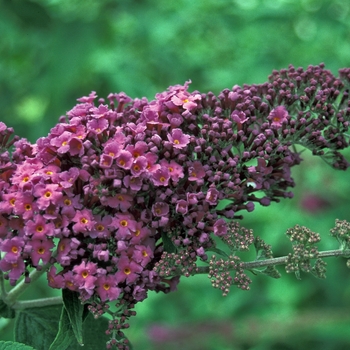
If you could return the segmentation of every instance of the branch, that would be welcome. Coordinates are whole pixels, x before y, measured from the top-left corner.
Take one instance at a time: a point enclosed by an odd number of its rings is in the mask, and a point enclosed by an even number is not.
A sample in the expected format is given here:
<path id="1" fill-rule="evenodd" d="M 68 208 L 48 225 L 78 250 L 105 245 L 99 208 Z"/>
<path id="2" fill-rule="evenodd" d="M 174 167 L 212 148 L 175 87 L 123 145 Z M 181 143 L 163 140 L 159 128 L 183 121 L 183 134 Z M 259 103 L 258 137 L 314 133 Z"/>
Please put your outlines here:
<path id="1" fill-rule="evenodd" d="M 288 256 L 282 256 L 284 257 L 270 258 L 272 259 L 259 260 L 247 262 L 242 262 L 241 267 L 245 270 L 252 270 L 252 269 L 286 264 Z M 350 249 L 343 250 L 342 248 L 337 250 L 330 250 L 319 252 L 318 256 L 311 256 L 310 259 L 322 258 L 333 257 L 350 257 Z M 201 266 L 196 268 L 196 274 L 209 274 L 209 266 Z"/>
<path id="2" fill-rule="evenodd" d="M 23 301 L 19 301 L 15 302 L 12 306 L 12 308 L 16 310 L 29 308 L 40 307 L 55 305 L 61 305 L 63 302 L 61 295 L 57 297 L 43 298 L 42 299 Z"/>

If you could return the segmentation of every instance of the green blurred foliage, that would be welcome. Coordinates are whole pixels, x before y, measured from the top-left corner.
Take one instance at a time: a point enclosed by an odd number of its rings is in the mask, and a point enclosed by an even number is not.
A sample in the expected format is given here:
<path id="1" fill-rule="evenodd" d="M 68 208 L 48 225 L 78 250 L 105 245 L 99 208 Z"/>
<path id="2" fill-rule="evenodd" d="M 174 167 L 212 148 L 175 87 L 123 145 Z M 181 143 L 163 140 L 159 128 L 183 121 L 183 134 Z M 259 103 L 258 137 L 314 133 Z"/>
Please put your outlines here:
<path id="1" fill-rule="evenodd" d="M 76 98 L 89 94 L 93 89 L 102 98 L 113 92 L 124 91 L 132 97 L 146 97 L 150 99 L 170 85 L 184 83 L 188 78 L 192 80 L 191 90 L 210 91 L 217 93 L 224 88 L 242 84 L 263 83 L 273 69 L 285 68 L 290 64 L 304 67 L 322 62 L 335 74 L 339 68 L 350 66 L 350 2 L 342 0 L 205 0 L 201 1 L 185 0 L 170 1 L 158 0 L 0 0 L 0 77 L 0 104 L 2 111 L 1 121 L 14 128 L 17 134 L 34 142 L 38 137 L 45 136 L 61 115 L 74 106 Z M 132 321 L 128 334 L 136 349 L 151 350 L 165 349 L 211 350 L 248 349 L 255 350 L 288 349 L 348 349 L 350 345 L 350 290 L 349 273 L 342 259 L 328 259 L 328 280 L 319 280 L 304 274 L 300 282 L 279 268 L 283 276 L 281 280 L 271 280 L 263 276 L 252 276 L 253 283 L 249 292 L 233 289 L 225 299 L 218 290 L 212 289 L 206 276 L 198 276 L 181 281 L 178 292 L 167 295 L 150 294 L 149 299 L 137 306 L 138 315 Z M 288 251 L 288 242 L 284 235 L 285 230 L 298 223 L 322 234 L 325 249 L 337 248 L 336 242 L 330 240 L 328 233 L 336 218 L 349 219 L 349 175 L 331 170 L 320 160 L 306 152 L 302 155 L 306 162 L 293 172 L 297 185 L 294 199 L 272 205 L 268 208 L 259 207 L 252 213 L 246 214 L 242 224 L 255 230 L 267 243 L 271 244 L 276 255 L 285 255 Z M 42 283 L 32 287 L 24 297 L 33 298 L 57 293 L 45 287 L 46 282 L 44 277 Z M 11 322 L 0 320 L 1 340 L 11 339 Z M 154 333 L 158 334 L 157 340 L 151 337 Z"/>

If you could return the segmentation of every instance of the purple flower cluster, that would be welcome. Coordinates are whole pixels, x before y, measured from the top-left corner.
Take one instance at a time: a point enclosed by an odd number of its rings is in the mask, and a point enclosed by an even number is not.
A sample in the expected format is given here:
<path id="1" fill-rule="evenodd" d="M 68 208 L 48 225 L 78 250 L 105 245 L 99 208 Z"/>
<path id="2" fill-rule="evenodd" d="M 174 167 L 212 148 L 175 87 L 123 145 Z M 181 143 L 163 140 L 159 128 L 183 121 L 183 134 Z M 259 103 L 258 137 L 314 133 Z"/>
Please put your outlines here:
<path id="1" fill-rule="evenodd" d="M 28 276 L 30 267 L 40 268 L 49 263 L 48 282 L 52 288 L 66 288 L 78 292 L 84 301 L 106 302 L 123 298 L 133 303 L 145 299 L 148 290 L 167 291 L 175 289 L 178 278 L 162 278 L 155 267 L 169 253 L 185 251 L 194 263 L 199 258 L 207 260 L 206 252 L 214 243 L 212 235 L 223 237 L 228 232 L 227 220 L 241 217 L 235 214 L 242 210 L 253 211 L 255 202 L 265 206 L 280 198 L 293 197 L 288 188 L 295 186 L 289 169 L 301 161 L 299 154 L 292 146 L 299 144 L 312 150 L 314 154 L 324 158 L 336 168 L 345 169 L 350 165 L 338 151 L 349 145 L 345 132 L 348 130 L 350 111 L 348 92 L 350 69 L 341 70 L 340 78 L 336 78 L 321 65 L 302 70 L 293 68 L 273 72 L 266 84 L 227 88 L 217 96 L 212 93 L 188 92 L 189 82 L 171 87 L 149 102 L 145 98 L 133 100 L 123 93 L 108 95 L 108 105 L 93 92 L 89 96 L 78 99 L 79 103 L 45 136 L 32 145 L 24 139 L 14 139 L 15 147 L 10 161 L 8 152 L 2 151 L 0 162 L 0 248 L 1 254 L 0 267 L 13 286 L 21 276 Z M 1 123 L 2 149 L 8 148 L 9 130 Z"/>

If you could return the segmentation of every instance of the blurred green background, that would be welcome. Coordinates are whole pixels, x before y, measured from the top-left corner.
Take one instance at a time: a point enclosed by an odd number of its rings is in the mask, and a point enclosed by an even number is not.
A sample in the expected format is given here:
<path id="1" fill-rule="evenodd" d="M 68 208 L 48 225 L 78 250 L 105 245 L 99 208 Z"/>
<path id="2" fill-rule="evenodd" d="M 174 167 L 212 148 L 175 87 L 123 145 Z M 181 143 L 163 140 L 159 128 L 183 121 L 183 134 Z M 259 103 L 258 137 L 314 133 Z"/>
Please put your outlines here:
<path id="1" fill-rule="evenodd" d="M 264 83 L 272 70 L 284 68 L 291 64 L 304 67 L 322 62 L 335 74 L 339 68 L 350 67 L 350 2 L 342 0 L 327 1 L 323 0 L 144 0 L 0 0 L 0 91 L 1 121 L 14 128 L 17 134 L 34 142 L 39 136 L 45 136 L 63 114 L 74 106 L 76 99 L 95 90 L 101 98 L 110 93 L 124 91 L 130 96 L 151 98 L 171 85 L 192 80 L 191 90 L 218 92 L 224 88 L 239 84 Z M 128 334 L 136 350 L 180 349 L 189 350 L 224 350 L 315 349 L 336 350 L 350 348 L 350 289 L 349 272 L 343 259 L 328 259 L 328 280 L 319 280 L 304 274 L 301 281 L 283 272 L 281 281 L 252 275 L 253 283 L 249 292 L 233 289 L 225 299 L 218 290 L 212 289 L 206 275 L 182 280 L 176 293 L 165 295 L 150 293 L 149 299 L 137 306 L 138 315 L 132 320 Z M 296 181 L 295 198 L 267 208 L 259 208 L 246 216 L 242 224 L 250 228 L 272 245 L 276 256 L 288 253 L 288 242 L 284 235 L 286 229 L 298 223 L 322 234 L 324 250 L 338 247 L 327 235 L 336 218 L 349 219 L 349 174 L 334 171 L 306 152 L 302 155 L 306 161 L 293 172 Z M 27 296 L 34 298 L 55 293 L 46 288 L 44 283 L 32 287 Z M 11 339 L 12 324 L 0 319 L 0 339 Z"/>

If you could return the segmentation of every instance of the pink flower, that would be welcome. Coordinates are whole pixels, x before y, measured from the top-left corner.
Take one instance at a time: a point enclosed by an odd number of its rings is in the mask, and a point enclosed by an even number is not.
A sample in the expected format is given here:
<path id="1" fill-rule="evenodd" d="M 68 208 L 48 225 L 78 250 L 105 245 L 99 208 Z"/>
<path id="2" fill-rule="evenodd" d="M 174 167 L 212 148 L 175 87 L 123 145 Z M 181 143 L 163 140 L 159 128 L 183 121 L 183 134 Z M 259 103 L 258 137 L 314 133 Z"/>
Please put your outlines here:
<path id="1" fill-rule="evenodd" d="M 281 127 L 283 123 L 287 121 L 288 113 L 285 107 L 283 106 L 277 106 L 276 108 L 271 111 L 268 117 L 268 121 L 269 119 L 272 123 L 270 124 L 276 127 Z"/>
<path id="2" fill-rule="evenodd" d="M 84 210 L 78 211 L 77 210 L 76 214 L 72 220 L 72 221 L 77 223 L 75 224 L 74 224 L 72 228 L 75 233 L 77 233 L 81 232 L 85 233 L 92 230 L 95 224 L 95 222 L 91 210 L 87 209 L 82 209 Z"/>
<path id="3" fill-rule="evenodd" d="M 216 189 L 214 188 L 209 188 L 205 199 L 208 203 L 212 205 L 216 205 L 218 201 L 220 192 Z"/>
<path id="4" fill-rule="evenodd" d="M 77 156 L 81 157 L 84 153 L 84 147 L 82 142 L 81 139 L 77 138 L 78 137 L 74 137 L 70 139 L 69 144 L 69 154 L 73 156 Z"/>
<path id="5" fill-rule="evenodd" d="M 158 217 L 165 216 L 169 213 L 169 206 L 167 203 L 163 202 L 156 202 L 152 207 L 152 211 L 153 215 Z"/>
<path id="6" fill-rule="evenodd" d="M 45 185 L 41 184 L 39 184 L 34 187 L 34 195 L 38 198 L 37 200 L 38 208 L 41 210 L 45 210 L 51 203 L 55 205 L 57 205 L 57 204 L 63 195 L 59 188 L 60 187 L 56 184 L 49 184 Z"/>
<path id="7" fill-rule="evenodd" d="M 139 275 L 143 269 L 142 266 L 141 266 L 132 260 L 130 260 L 128 256 L 126 254 L 122 254 L 117 264 L 118 270 L 116 274 L 116 276 L 118 283 L 124 282 L 124 281 L 129 284 L 130 284 L 136 281 L 136 279 L 140 277 L 140 275 Z"/>
<path id="8" fill-rule="evenodd" d="M 108 228 L 111 225 L 112 221 L 112 217 L 108 215 L 101 217 L 101 215 L 95 215 L 95 221 L 94 230 L 90 233 L 90 237 L 93 238 L 97 238 L 95 237 L 102 238 L 109 238 L 111 234 Z"/>
<path id="9" fill-rule="evenodd" d="M 132 156 L 136 159 L 141 156 L 145 154 L 145 153 L 148 149 L 148 146 L 146 142 L 142 141 L 137 141 L 135 145 L 127 145 L 125 149 L 132 154 Z"/>
<path id="10" fill-rule="evenodd" d="M 113 159 L 117 157 L 118 156 L 121 149 L 121 147 L 120 143 L 114 141 L 106 144 L 105 145 L 103 150 L 104 154 L 105 154 L 113 158 Z"/>
<path id="11" fill-rule="evenodd" d="M 203 166 L 200 162 L 201 161 L 194 161 L 192 165 L 188 168 L 189 177 L 189 181 L 197 181 L 204 178 L 205 174 L 205 170 Z"/>
<path id="12" fill-rule="evenodd" d="M 188 210 L 188 205 L 189 203 L 187 201 L 183 200 L 179 200 L 176 205 L 176 212 L 179 213 L 183 215 L 187 214 Z"/>
<path id="13" fill-rule="evenodd" d="M 58 274 L 56 274 L 57 269 L 55 266 L 51 266 L 51 267 L 47 274 L 48 285 L 53 288 L 55 288 L 60 289 L 64 287 L 64 279 L 62 275 Z"/>
<path id="14" fill-rule="evenodd" d="M 54 230 L 55 228 L 53 223 L 51 222 L 47 222 L 45 218 L 38 214 L 33 217 L 33 220 L 31 220 L 27 221 L 24 227 L 24 231 L 27 236 L 31 236 L 33 240 L 34 239 L 46 239 L 47 236 L 53 236 L 54 234 Z"/>
<path id="15" fill-rule="evenodd" d="M 93 290 L 95 287 L 95 282 L 98 278 L 94 276 L 97 272 L 97 267 L 96 263 L 83 261 L 80 265 L 75 266 L 73 269 L 74 277 L 74 281 L 77 286 L 79 286 L 79 289 L 85 290 L 88 294 L 92 295 L 93 294 Z"/>
<path id="16" fill-rule="evenodd" d="M 133 176 L 138 176 L 144 172 L 146 170 L 148 163 L 147 159 L 143 156 L 140 156 L 136 158 L 136 159 L 133 163 L 130 170 Z"/>
<path id="17" fill-rule="evenodd" d="M 14 285 L 17 280 L 21 277 L 25 270 L 25 266 L 24 262 L 22 258 L 19 258 L 17 261 L 13 262 L 9 262 L 4 259 L 0 260 L 0 270 L 5 272 L 10 271 L 8 274 L 10 281 L 11 285 Z"/>
<path id="18" fill-rule="evenodd" d="M 184 176 L 183 167 L 177 163 L 173 160 L 172 159 L 169 163 L 167 160 L 163 159 L 160 161 L 160 165 L 163 167 L 167 167 L 171 178 L 174 182 L 178 182 L 180 178 L 183 178 Z"/>
<path id="19" fill-rule="evenodd" d="M 227 224 L 225 220 L 223 219 L 218 219 L 215 223 L 213 227 L 214 233 L 217 236 L 221 236 L 226 235 L 227 231 Z"/>
<path id="20" fill-rule="evenodd" d="M 98 134 L 102 133 L 104 131 L 108 128 L 109 124 L 107 120 L 103 118 L 98 118 L 100 119 L 95 119 L 88 121 L 87 126 L 88 131 Z"/>
<path id="21" fill-rule="evenodd" d="M 132 258 L 135 262 L 139 263 L 142 267 L 144 267 L 150 262 L 153 257 L 153 252 L 150 247 L 141 245 L 136 245 L 133 251 L 132 252 Z"/>
<path id="22" fill-rule="evenodd" d="M 4 240 L 1 244 L 1 251 L 6 253 L 4 260 L 9 263 L 15 263 L 20 258 L 22 250 L 24 246 L 25 242 L 24 242 L 23 238 L 17 237 L 13 237 L 15 238 Z"/>
<path id="23" fill-rule="evenodd" d="M 138 191 L 141 189 L 143 182 L 141 177 L 126 175 L 123 179 L 123 183 L 125 186 L 125 187 L 129 188 L 134 191 Z"/>
<path id="24" fill-rule="evenodd" d="M 54 247 L 54 243 L 50 240 L 31 240 L 30 244 L 31 244 L 33 250 L 30 255 L 31 257 L 33 266 L 38 266 L 39 260 L 42 260 L 43 265 L 44 264 L 48 263 L 53 253 L 49 250 Z"/>
<path id="25" fill-rule="evenodd" d="M 161 167 L 161 168 L 155 171 L 152 175 L 153 175 L 151 179 L 154 185 L 159 186 L 168 186 L 168 182 L 170 177 L 169 173 L 168 168 L 164 167 Z"/>
<path id="26" fill-rule="evenodd" d="M 107 205 L 112 208 L 119 209 L 123 212 L 127 211 L 132 205 L 133 201 L 133 197 L 132 196 L 127 194 L 118 193 L 111 197 L 112 196 L 106 197 L 101 197 L 101 202 L 103 205 Z"/>
<path id="27" fill-rule="evenodd" d="M 118 283 L 115 275 L 109 275 L 105 276 L 101 276 L 97 278 L 96 285 L 97 286 L 96 290 L 102 302 L 107 301 L 112 301 L 118 299 L 119 296 L 121 292 L 121 289 L 117 287 Z"/>
<path id="28" fill-rule="evenodd" d="M 22 215 L 23 219 L 27 220 L 33 217 L 34 213 L 37 209 L 37 205 L 34 201 L 34 197 L 30 194 L 32 193 L 25 192 L 18 197 L 15 203 L 14 213 L 17 215 Z"/>
<path id="29" fill-rule="evenodd" d="M 129 152 L 125 150 L 121 150 L 119 154 L 116 159 L 116 164 L 120 167 L 124 169 L 130 169 L 131 166 L 133 162 L 133 158 L 130 152 Z"/>
<path id="30" fill-rule="evenodd" d="M 134 231 L 136 228 L 136 222 L 131 214 L 123 214 L 119 213 L 115 215 L 115 216 L 112 220 L 110 227 L 113 227 L 114 229 L 118 229 L 116 236 L 117 239 L 121 239 L 123 240 L 127 238 L 127 237 L 131 235 L 131 231 Z"/>
<path id="31" fill-rule="evenodd" d="M 167 135 L 168 139 L 173 145 L 174 148 L 181 149 L 186 147 L 186 146 L 190 141 L 190 136 L 183 133 L 181 129 L 174 129 L 173 128 L 171 136 L 170 134 Z"/>

